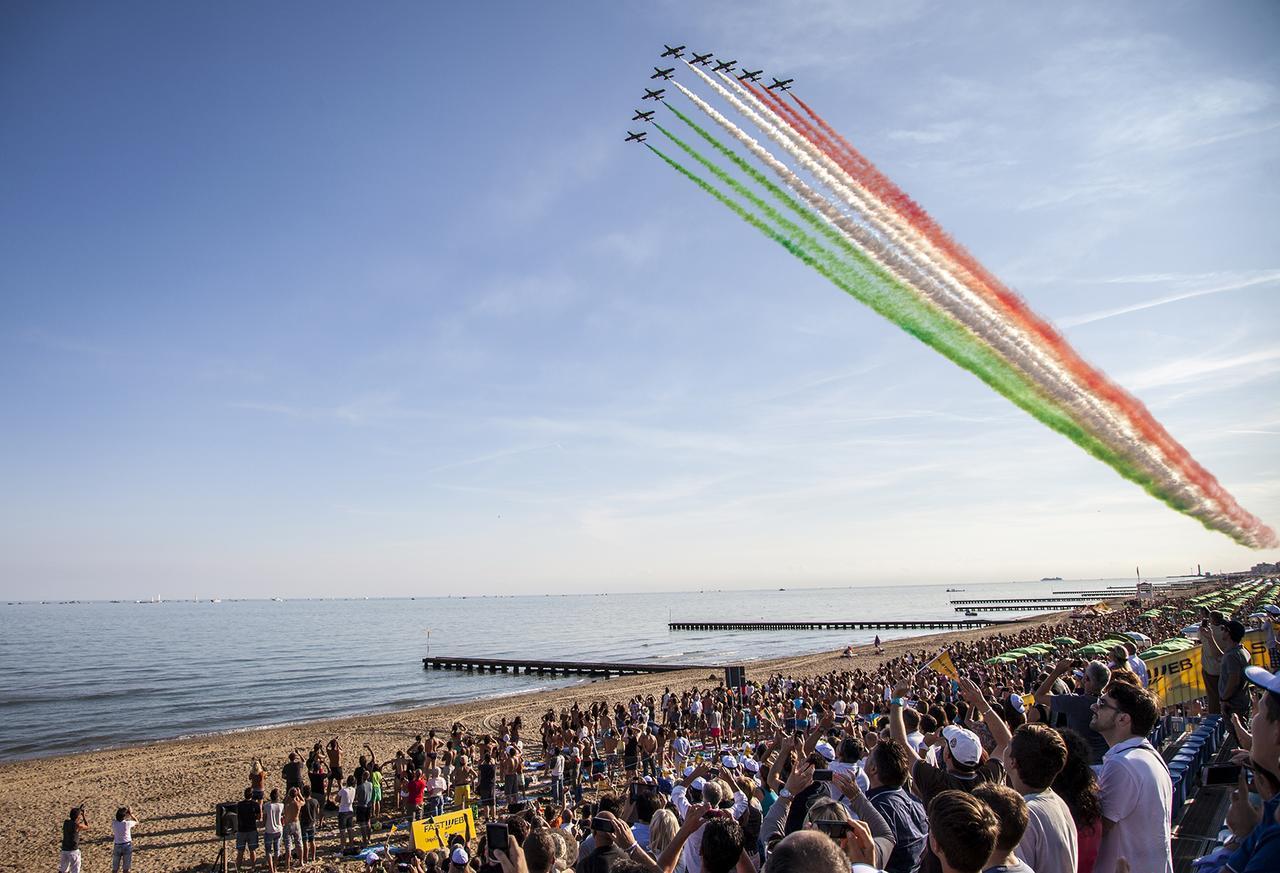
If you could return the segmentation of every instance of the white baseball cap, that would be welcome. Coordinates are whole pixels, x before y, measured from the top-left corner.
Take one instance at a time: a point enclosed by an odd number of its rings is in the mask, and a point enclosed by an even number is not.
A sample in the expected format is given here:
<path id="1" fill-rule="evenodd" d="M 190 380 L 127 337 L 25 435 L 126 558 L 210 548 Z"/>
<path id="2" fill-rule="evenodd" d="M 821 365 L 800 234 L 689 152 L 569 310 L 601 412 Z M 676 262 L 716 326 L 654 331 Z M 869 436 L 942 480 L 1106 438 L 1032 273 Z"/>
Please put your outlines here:
<path id="1" fill-rule="evenodd" d="M 706 786 L 706 781 L 703 777 L 695 778 L 690 785 L 691 789 L 700 791 Z"/>
<path id="2" fill-rule="evenodd" d="M 470 857 L 464 846 L 458 844 L 454 849 L 451 855 L 451 860 L 453 864 L 460 866 L 465 866 L 469 863 Z"/>
<path id="3" fill-rule="evenodd" d="M 960 764 L 975 766 L 981 761 L 982 750 L 981 743 L 977 735 L 970 730 L 953 725 L 947 725 L 942 730 L 942 735 L 947 743 L 953 758 Z"/>

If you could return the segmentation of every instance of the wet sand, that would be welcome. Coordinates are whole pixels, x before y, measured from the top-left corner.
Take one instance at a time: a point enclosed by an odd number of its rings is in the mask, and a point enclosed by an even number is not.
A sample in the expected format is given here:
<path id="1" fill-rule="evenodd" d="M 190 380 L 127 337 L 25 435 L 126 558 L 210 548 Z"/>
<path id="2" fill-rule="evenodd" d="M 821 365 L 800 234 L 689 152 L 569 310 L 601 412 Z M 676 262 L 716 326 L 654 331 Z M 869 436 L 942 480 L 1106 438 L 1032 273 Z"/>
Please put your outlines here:
<path id="1" fill-rule="evenodd" d="M 339 737 L 354 769 L 358 749 L 368 742 L 382 760 L 411 744 L 413 735 L 433 729 L 445 734 L 455 721 L 482 732 L 493 729 L 501 719 L 521 715 L 535 742 L 540 716 L 549 708 L 569 707 L 573 701 L 624 700 L 637 693 L 658 695 L 667 687 L 682 689 L 708 682 L 708 672 L 690 671 L 601 680 L 589 685 L 447 705 L 152 743 L 131 747 L 0 764 L 5 810 L 12 819 L 0 844 L 0 871 L 56 870 L 62 823 L 71 807 L 85 801 L 90 828 L 81 842 L 85 871 L 110 870 L 111 842 L 110 821 L 117 806 L 130 805 L 140 822 L 135 831 L 134 871 L 209 871 L 220 846 L 213 833 L 214 803 L 240 799 L 252 758 L 260 757 L 268 771 L 268 788 L 281 786 L 279 773 L 290 748 L 310 749 L 314 742 Z M 857 647 L 854 658 L 844 658 L 839 651 L 747 661 L 748 679 L 779 673 L 800 676 L 870 666 L 908 651 L 987 635 L 986 628 L 906 638 L 885 643 L 882 657 L 870 646 Z M 336 831 L 329 827 L 317 834 L 320 862 L 307 869 L 357 869 L 354 865 L 327 863 L 337 845 Z M 1061 613 L 998 626 L 999 632 L 1011 632 L 1063 617 Z M 392 789 L 388 786 L 383 804 L 389 808 Z M 336 816 L 330 813 L 325 824 L 332 826 Z"/>

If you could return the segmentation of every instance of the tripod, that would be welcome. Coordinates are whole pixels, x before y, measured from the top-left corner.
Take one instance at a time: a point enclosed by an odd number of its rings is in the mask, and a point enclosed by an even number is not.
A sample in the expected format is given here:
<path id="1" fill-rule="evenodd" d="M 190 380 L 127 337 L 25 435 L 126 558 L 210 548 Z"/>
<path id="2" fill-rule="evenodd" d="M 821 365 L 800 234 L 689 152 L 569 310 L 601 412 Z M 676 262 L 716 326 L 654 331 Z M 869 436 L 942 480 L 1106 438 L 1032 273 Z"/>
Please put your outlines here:
<path id="1" fill-rule="evenodd" d="M 225 835 L 221 839 L 221 847 L 211 867 L 212 871 L 220 871 L 220 873 L 227 873 L 228 869 L 229 859 L 227 849 L 227 839 Z"/>

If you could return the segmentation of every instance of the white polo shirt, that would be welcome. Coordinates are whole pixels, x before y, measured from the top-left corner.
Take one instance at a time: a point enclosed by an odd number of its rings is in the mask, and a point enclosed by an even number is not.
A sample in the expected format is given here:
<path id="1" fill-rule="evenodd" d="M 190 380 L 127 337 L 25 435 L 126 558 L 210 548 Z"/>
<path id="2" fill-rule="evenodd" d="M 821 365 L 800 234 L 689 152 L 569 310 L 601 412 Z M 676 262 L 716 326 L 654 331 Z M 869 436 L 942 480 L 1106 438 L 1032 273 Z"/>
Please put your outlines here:
<path id="1" fill-rule="evenodd" d="M 1171 834 L 1172 783 L 1169 772 L 1158 752 L 1143 738 L 1135 737 L 1111 747 L 1104 756 L 1100 780 L 1100 802 L 1103 816 L 1115 826 L 1104 832 L 1095 866 L 1096 871 L 1113 871 L 1120 857 L 1127 858 L 1133 873 L 1172 873 Z"/>

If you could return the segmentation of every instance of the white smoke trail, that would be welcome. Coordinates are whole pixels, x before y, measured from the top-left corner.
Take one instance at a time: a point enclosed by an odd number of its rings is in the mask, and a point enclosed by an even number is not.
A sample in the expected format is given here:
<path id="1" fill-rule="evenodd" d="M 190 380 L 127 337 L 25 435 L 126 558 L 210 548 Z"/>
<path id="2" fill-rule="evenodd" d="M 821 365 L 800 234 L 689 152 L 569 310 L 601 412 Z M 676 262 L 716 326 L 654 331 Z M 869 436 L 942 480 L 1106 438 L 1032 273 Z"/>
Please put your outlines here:
<path id="1" fill-rule="evenodd" d="M 1139 402 L 1078 356 L 1073 366 L 1065 353 L 1046 341 L 1043 348 L 1073 372 L 1082 371 L 1110 387 L 1111 391 L 1091 391 L 1136 430 L 1144 429 L 1151 435 L 1144 438 L 1164 460 L 1181 474 L 1227 517 L 1235 521 L 1239 528 L 1249 533 L 1255 547 L 1274 547 L 1279 544 L 1275 532 L 1241 506 L 1231 494 L 1206 470 L 1190 454 Z M 847 160 L 866 171 L 880 175 L 875 168 L 813 111 L 801 103 L 810 121 L 803 121 L 798 112 L 791 112 L 819 138 L 826 140 L 831 148 L 817 145 L 824 153 L 838 152 Z M 999 281 L 986 277 L 956 256 L 946 253 L 942 256 L 953 264 L 961 279 L 976 286 L 989 298 L 998 295 Z M 916 223 L 905 214 L 894 198 L 877 192 L 869 183 L 866 188 L 892 213 L 899 216 L 914 228 Z M 935 223 L 935 232 L 947 236 Z M 806 139 L 810 137 L 797 129 Z"/>
<path id="2" fill-rule="evenodd" d="M 704 112 L 737 139 L 861 249 L 935 305 L 941 307 L 998 351 L 1060 404 L 1070 410 L 1079 423 L 1121 455 L 1148 473 L 1166 492 L 1211 518 L 1219 526 L 1229 523 L 1219 513 L 1209 511 L 1201 492 L 1179 476 L 1128 427 L 1128 422 L 1111 414 L 1090 392 L 1082 391 L 1062 368 L 982 299 L 914 244 L 914 229 L 902 227 L 894 215 L 886 216 L 877 198 L 871 197 L 833 161 L 804 140 L 779 116 L 731 79 L 725 80 L 775 121 L 766 120 L 695 67 L 694 72 L 779 145 L 905 255 L 899 255 L 858 224 L 828 205 L 825 209 L 814 204 L 827 200 L 806 187 L 799 178 L 740 129 L 682 86 L 677 86 Z"/>

